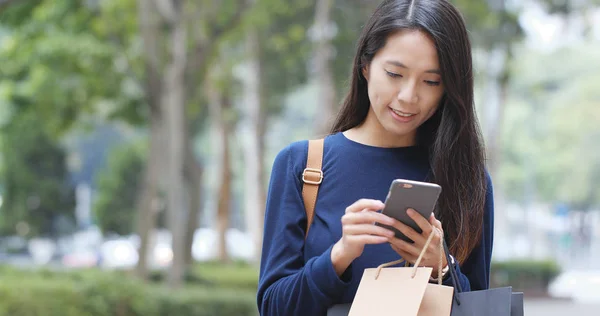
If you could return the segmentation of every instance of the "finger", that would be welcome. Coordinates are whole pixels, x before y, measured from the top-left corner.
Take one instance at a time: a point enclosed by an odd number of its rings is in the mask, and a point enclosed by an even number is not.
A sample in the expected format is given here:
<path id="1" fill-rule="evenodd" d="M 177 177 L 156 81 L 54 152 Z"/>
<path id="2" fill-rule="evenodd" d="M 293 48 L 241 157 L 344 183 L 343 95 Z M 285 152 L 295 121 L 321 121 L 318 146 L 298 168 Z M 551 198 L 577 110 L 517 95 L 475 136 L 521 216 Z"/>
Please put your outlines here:
<path id="1" fill-rule="evenodd" d="M 346 208 L 346 213 L 360 212 L 365 209 L 378 210 L 383 209 L 384 205 L 384 203 L 378 200 L 368 199 L 361 199 Z"/>
<path id="2" fill-rule="evenodd" d="M 408 216 L 414 220 L 423 232 L 423 234 L 427 236 L 431 233 L 432 229 L 432 226 L 427 219 L 413 209 L 408 208 L 407 212 Z"/>
<path id="3" fill-rule="evenodd" d="M 394 238 L 394 232 L 388 229 L 378 226 L 370 224 L 359 224 L 357 225 L 347 225 L 343 227 L 343 233 L 347 235 L 372 235 L 384 237 L 389 238 Z"/>
<path id="4" fill-rule="evenodd" d="M 391 245 L 392 249 L 398 253 L 402 258 L 412 264 L 414 264 L 416 261 L 417 257 L 403 250 L 392 244 Z"/>
<path id="5" fill-rule="evenodd" d="M 440 232 L 444 233 L 443 232 L 443 230 L 441 222 L 439 220 L 435 220 L 435 223 L 434 221 L 433 226 L 440 230 Z"/>
<path id="6" fill-rule="evenodd" d="M 435 216 L 432 212 L 429 218 L 429 222 L 431 225 L 435 225 L 434 224 L 436 220 Z"/>
<path id="7" fill-rule="evenodd" d="M 435 228 L 434 236 L 431 243 L 430 243 L 427 251 L 434 256 L 432 257 L 435 258 L 440 258 L 441 255 L 442 262 L 442 266 L 445 266 L 446 259 L 443 247 L 440 247 L 440 243 L 443 235 L 443 231 L 434 226 Z"/>
<path id="8" fill-rule="evenodd" d="M 401 222 L 396 220 L 393 225 L 393 226 L 401 232 L 407 237 L 417 244 L 420 245 L 424 243 L 424 237 L 416 231 L 411 227 Z"/>
<path id="9" fill-rule="evenodd" d="M 390 244 L 400 250 L 416 258 L 420 255 L 421 250 L 413 244 L 411 244 L 400 239 L 396 238 L 392 238 L 390 241 Z"/>
<path id="10" fill-rule="evenodd" d="M 353 224 L 366 223 L 372 224 L 377 222 L 388 225 L 393 225 L 395 222 L 395 220 L 383 214 L 371 211 L 361 212 L 357 213 L 351 212 L 344 215 L 341 220 L 343 225 Z"/>
<path id="11" fill-rule="evenodd" d="M 353 243 L 366 245 L 367 244 L 378 244 L 387 243 L 389 240 L 389 238 L 380 236 L 364 235 L 351 235 L 344 238 L 348 238 L 348 241 Z"/>

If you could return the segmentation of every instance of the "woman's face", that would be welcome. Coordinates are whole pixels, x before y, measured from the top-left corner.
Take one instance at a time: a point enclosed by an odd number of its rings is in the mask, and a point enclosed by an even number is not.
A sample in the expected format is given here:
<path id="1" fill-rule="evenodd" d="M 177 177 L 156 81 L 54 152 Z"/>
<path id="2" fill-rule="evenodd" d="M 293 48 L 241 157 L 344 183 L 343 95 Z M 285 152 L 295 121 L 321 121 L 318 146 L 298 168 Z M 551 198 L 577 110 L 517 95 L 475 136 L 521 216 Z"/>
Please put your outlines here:
<path id="1" fill-rule="evenodd" d="M 417 128 L 431 117 L 436 111 L 444 92 L 436 48 L 434 43 L 427 34 L 416 30 L 403 30 L 389 36 L 384 47 L 378 51 L 369 65 L 363 69 L 363 74 L 368 83 L 368 93 L 371 106 L 364 125 L 370 129 L 374 129 L 372 135 L 387 138 L 386 143 L 398 146 L 406 146 L 414 144 Z"/>

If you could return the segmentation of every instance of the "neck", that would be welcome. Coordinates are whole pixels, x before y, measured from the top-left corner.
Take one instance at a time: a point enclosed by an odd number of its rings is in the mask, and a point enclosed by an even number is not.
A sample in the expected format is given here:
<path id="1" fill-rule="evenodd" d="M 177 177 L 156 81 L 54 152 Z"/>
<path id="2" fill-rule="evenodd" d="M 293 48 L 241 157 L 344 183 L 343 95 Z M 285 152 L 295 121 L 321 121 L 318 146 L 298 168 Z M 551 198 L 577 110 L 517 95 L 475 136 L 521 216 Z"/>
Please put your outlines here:
<path id="1" fill-rule="evenodd" d="M 376 147 L 390 148 L 414 146 L 416 143 L 416 131 L 406 135 L 400 135 L 387 131 L 380 123 L 371 107 L 367 116 L 367 117 L 362 124 L 358 126 L 345 131 L 344 134 L 350 140 L 363 144 Z"/>

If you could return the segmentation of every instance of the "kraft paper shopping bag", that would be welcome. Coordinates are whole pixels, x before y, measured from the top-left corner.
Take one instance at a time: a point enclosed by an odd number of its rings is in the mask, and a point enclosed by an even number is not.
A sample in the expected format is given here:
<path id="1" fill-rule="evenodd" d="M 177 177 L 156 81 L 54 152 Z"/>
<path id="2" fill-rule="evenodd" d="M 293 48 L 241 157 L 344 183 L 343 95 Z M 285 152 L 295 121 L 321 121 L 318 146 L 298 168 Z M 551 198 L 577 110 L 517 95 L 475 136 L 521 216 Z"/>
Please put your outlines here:
<path id="1" fill-rule="evenodd" d="M 453 295 L 454 295 L 454 288 L 449 286 L 440 285 L 434 284 L 428 284 L 419 310 L 417 316 L 449 316 L 451 312 Z"/>
<path id="2" fill-rule="evenodd" d="M 380 275 L 376 278 L 377 269 L 366 269 L 361 280 L 360 284 L 350 310 L 349 316 L 368 316 L 375 315 L 379 316 L 390 315 L 398 315 L 398 311 L 402 311 L 402 315 L 413 316 L 417 315 L 431 275 L 432 268 L 418 268 L 416 273 L 413 278 L 413 268 L 398 267 L 400 268 L 386 268 L 381 270 Z"/>
<path id="3" fill-rule="evenodd" d="M 442 258 L 443 254 L 442 233 L 436 229 L 430 235 L 413 267 L 407 267 L 385 268 L 388 266 L 396 264 L 404 260 L 384 264 L 375 269 L 366 269 L 360 282 L 358 290 L 350 309 L 349 316 L 375 315 L 379 316 L 390 315 L 423 316 L 449 316 L 451 309 L 454 291 L 453 287 L 443 286 L 440 279 L 438 284 L 429 284 L 432 267 L 418 267 L 436 231 L 440 234 L 440 254 L 438 275 L 441 275 Z"/>

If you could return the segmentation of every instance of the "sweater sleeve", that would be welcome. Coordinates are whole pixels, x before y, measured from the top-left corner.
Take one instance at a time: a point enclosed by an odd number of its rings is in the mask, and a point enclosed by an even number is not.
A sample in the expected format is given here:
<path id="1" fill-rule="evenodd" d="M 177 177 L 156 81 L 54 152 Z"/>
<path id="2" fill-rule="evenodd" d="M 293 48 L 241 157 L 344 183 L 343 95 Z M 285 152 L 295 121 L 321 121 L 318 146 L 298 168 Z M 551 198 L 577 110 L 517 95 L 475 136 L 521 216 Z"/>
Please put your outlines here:
<path id="1" fill-rule="evenodd" d="M 486 198 L 484 208 L 483 227 L 481 241 L 476 248 L 474 248 L 469 257 L 459 266 L 457 266 L 457 273 L 463 291 L 478 290 L 488 289 L 491 269 L 491 263 L 493 242 L 494 222 L 494 207 L 493 190 L 491 178 L 486 171 L 487 185 Z M 451 280 L 446 280 L 445 283 L 451 285 Z"/>
<path id="2" fill-rule="evenodd" d="M 307 151 L 307 142 L 291 144 L 278 154 L 274 162 L 267 196 L 264 229 L 264 238 L 261 259 L 259 282 L 257 296 L 257 302 L 260 315 L 317 315 L 322 314 L 339 299 L 349 283 L 341 280 L 336 274 L 331 261 L 331 247 L 319 256 L 311 258 L 305 263 L 303 254 L 305 227 L 307 219 L 301 192 L 301 181 L 299 177 Z"/>

